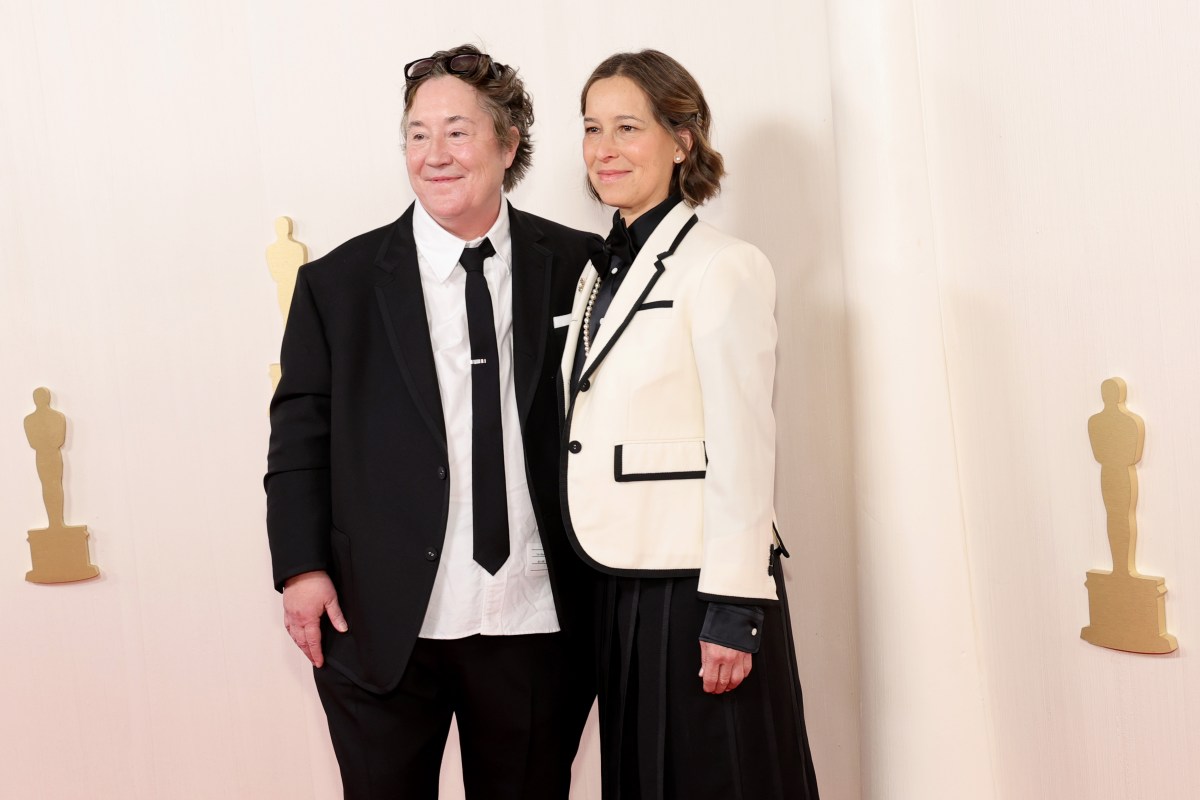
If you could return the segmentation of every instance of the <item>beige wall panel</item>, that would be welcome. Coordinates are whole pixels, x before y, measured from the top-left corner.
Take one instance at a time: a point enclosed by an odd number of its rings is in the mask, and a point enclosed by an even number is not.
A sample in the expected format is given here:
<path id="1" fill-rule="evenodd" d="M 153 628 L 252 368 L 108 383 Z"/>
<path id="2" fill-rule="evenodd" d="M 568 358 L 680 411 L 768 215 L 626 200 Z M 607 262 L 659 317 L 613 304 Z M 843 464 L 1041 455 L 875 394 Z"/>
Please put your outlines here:
<path id="1" fill-rule="evenodd" d="M 732 14 L 725 3 L 614 2 L 602 9 L 534 2 L 420 8 L 407 4 L 219 0 L 205 5 L 7 1 L 0 4 L 0 356 L 5 388 L 0 397 L 0 552 L 0 597 L 16 657 L 1 662 L 0 795 L 55 798 L 334 798 L 339 785 L 324 720 L 303 659 L 282 631 L 279 599 L 270 586 L 262 491 L 269 392 L 263 366 L 277 360 L 281 324 L 273 284 L 262 263 L 274 218 L 287 213 L 315 259 L 356 233 L 394 220 L 412 198 L 398 145 L 403 63 L 448 45 L 474 40 L 522 69 L 537 106 L 535 167 L 513 199 L 520 207 L 582 227 L 606 231 L 608 217 L 584 195 L 577 91 L 591 68 L 612 51 L 658 45 L 692 68 L 709 94 L 732 176 L 706 218 L 760 245 L 775 262 L 780 288 L 778 511 L 794 559 L 786 565 L 814 752 L 826 800 L 859 798 L 858 704 L 848 387 L 824 2 L 755 2 Z M 49 385 L 73 424 L 66 448 L 69 520 L 86 520 L 100 579 L 59 593 L 23 581 L 29 555 L 24 532 L 40 522 L 39 486 L 21 426 L 32 386 Z M 576 769 L 575 800 L 598 799 L 597 749 L 593 730 Z M 446 797 L 459 797 L 452 746 L 446 761 Z"/>
<path id="2" fill-rule="evenodd" d="M 963 514 L 939 303 L 938 259 L 931 243 L 937 225 L 926 175 L 926 142 L 920 102 L 920 52 L 913 8 L 904 2 L 846 1 L 830 5 L 831 68 L 836 127 L 851 371 L 856 524 L 858 537 L 863 796 L 875 800 L 987 800 L 995 795 Z"/>
<path id="3" fill-rule="evenodd" d="M 1195 78 L 1200 70 L 1200 11 L 1194 3 L 1040 3 L 1022 0 L 965 4 L 917 2 L 924 107 L 950 391 L 1000 797 L 1186 800 L 1200 785 L 1200 733 L 1193 721 L 1200 710 L 1200 677 L 1188 646 L 1196 641 L 1200 579 L 1200 511 L 1193 488 L 1200 479 L 1200 436 L 1194 411 L 1200 391 L 1200 337 L 1197 211 L 1200 207 L 1200 101 Z M 1089 613 L 1080 571 L 1109 568 L 1104 509 L 1096 490 L 1100 472 L 1090 450 L 1085 420 L 1096 411 L 1096 386 L 1114 373 L 1130 382 L 1129 406 L 1146 420 L 1148 435 L 1139 473 L 1139 569 L 1168 579 L 1167 616 L 1182 649 L 1172 656 L 1140 656 L 1094 648 L 1077 636 Z"/>

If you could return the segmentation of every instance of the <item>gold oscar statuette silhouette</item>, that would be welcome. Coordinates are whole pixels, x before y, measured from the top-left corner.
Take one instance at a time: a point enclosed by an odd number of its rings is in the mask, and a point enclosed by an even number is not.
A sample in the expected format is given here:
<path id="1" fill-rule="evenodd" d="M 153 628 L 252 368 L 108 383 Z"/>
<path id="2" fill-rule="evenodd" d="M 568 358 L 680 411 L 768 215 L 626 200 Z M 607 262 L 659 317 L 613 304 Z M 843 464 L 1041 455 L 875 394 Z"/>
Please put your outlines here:
<path id="1" fill-rule="evenodd" d="M 277 287 L 277 299 L 285 326 L 298 271 L 308 258 L 307 247 L 292 238 L 293 222 L 288 216 L 279 216 L 275 221 L 276 241 L 266 248 L 266 257 L 270 273 Z M 280 376 L 280 364 L 270 364 L 269 371 L 273 389 L 277 386 Z"/>
<path id="2" fill-rule="evenodd" d="M 37 470 L 48 520 L 48 528 L 27 531 L 33 569 L 26 573 L 26 581 L 47 584 L 81 581 L 97 576 L 100 570 L 90 562 L 88 543 L 89 535 L 86 526 L 67 526 L 64 521 L 63 460 L 61 450 L 65 443 L 67 426 L 66 416 L 50 407 L 51 392 L 42 386 L 33 392 L 36 410 L 24 419 L 25 432 L 30 446 L 35 450 Z"/>
<path id="3" fill-rule="evenodd" d="M 1094 456 L 1101 465 L 1101 491 L 1107 514 L 1107 532 L 1113 567 L 1112 571 L 1088 570 L 1085 584 L 1089 599 L 1090 624 L 1081 631 L 1081 638 L 1095 645 L 1128 652 L 1161 654 L 1173 652 L 1178 646 L 1176 638 L 1166 632 L 1165 578 L 1138 574 L 1136 567 L 1137 526 L 1135 512 L 1138 494 L 1136 465 L 1141 459 L 1145 437 L 1145 426 L 1142 418 L 1126 409 L 1127 385 L 1121 378 L 1110 378 L 1100 385 L 1105 409 L 1089 418 L 1088 431 Z"/>

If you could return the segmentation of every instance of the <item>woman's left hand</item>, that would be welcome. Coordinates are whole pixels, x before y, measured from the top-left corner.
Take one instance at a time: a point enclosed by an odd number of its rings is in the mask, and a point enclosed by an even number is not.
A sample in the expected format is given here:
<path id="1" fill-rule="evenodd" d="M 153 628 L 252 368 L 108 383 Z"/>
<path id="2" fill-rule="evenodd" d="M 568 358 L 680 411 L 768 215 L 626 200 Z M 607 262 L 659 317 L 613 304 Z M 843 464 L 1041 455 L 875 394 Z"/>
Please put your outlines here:
<path id="1" fill-rule="evenodd" d="M 735 689 L 750 674 L 752 667 L 752 654 L 713 643 L 700 641 L 702 667 L 699 674 L 703 681 L 703 688 L 706 693 L 720 694 Z"/>

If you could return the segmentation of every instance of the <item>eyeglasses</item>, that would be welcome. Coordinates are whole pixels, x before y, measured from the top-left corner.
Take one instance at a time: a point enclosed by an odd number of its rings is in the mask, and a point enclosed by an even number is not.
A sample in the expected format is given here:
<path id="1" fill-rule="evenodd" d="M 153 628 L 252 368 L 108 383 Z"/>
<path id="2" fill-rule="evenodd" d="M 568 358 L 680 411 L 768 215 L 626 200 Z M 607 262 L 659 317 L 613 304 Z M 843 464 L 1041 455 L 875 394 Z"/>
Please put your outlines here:
<path id="1" fill-rule="evenodd" d="M 508 68 L 504 65 L 494 62 L 488 54 L 466 54 L 450 55 L 439 57 L 432 56 L 416 60 L 405 65 L 404 74 L 407 82 L 418 80 L 430 74 L 438 63 L 442 64 L 448 73 L 456 75 L 474 75 L 483 67 L 489 68 L 492 79 L 498 79 Z"/>

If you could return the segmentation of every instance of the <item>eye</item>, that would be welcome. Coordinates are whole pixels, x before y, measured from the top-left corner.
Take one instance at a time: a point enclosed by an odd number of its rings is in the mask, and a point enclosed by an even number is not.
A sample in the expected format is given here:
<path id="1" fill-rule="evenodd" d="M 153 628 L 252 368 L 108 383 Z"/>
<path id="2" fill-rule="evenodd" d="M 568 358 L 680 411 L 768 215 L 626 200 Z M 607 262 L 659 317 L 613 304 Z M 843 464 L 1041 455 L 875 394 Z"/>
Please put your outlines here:
<path id="1" fill-rule="evenodd" d="M 467 136 L 467 132 L 460 130 L 457 130 L 450 132 L 449 136 L 452 138 L 461 138 Z"/>
<path id="2" fill-rule="evenodd" d="M 637 129 L 632 125 L 628 124 L 620 125 L 620 131 L 624 133 L 630 133 L 635 131 Z"/>
<path id="3" fill-rule="evenodd" d="M 424 141 L 426 135 L 422 133 L 409 133 L 409 142 L 417 142 Z"/>
<path id="4" fill-rule="evenodd" d="M 594 134 L 599 133 L 599 127 L 595 125 L 585 125 L 584 130 L 584 134 Z"/>

